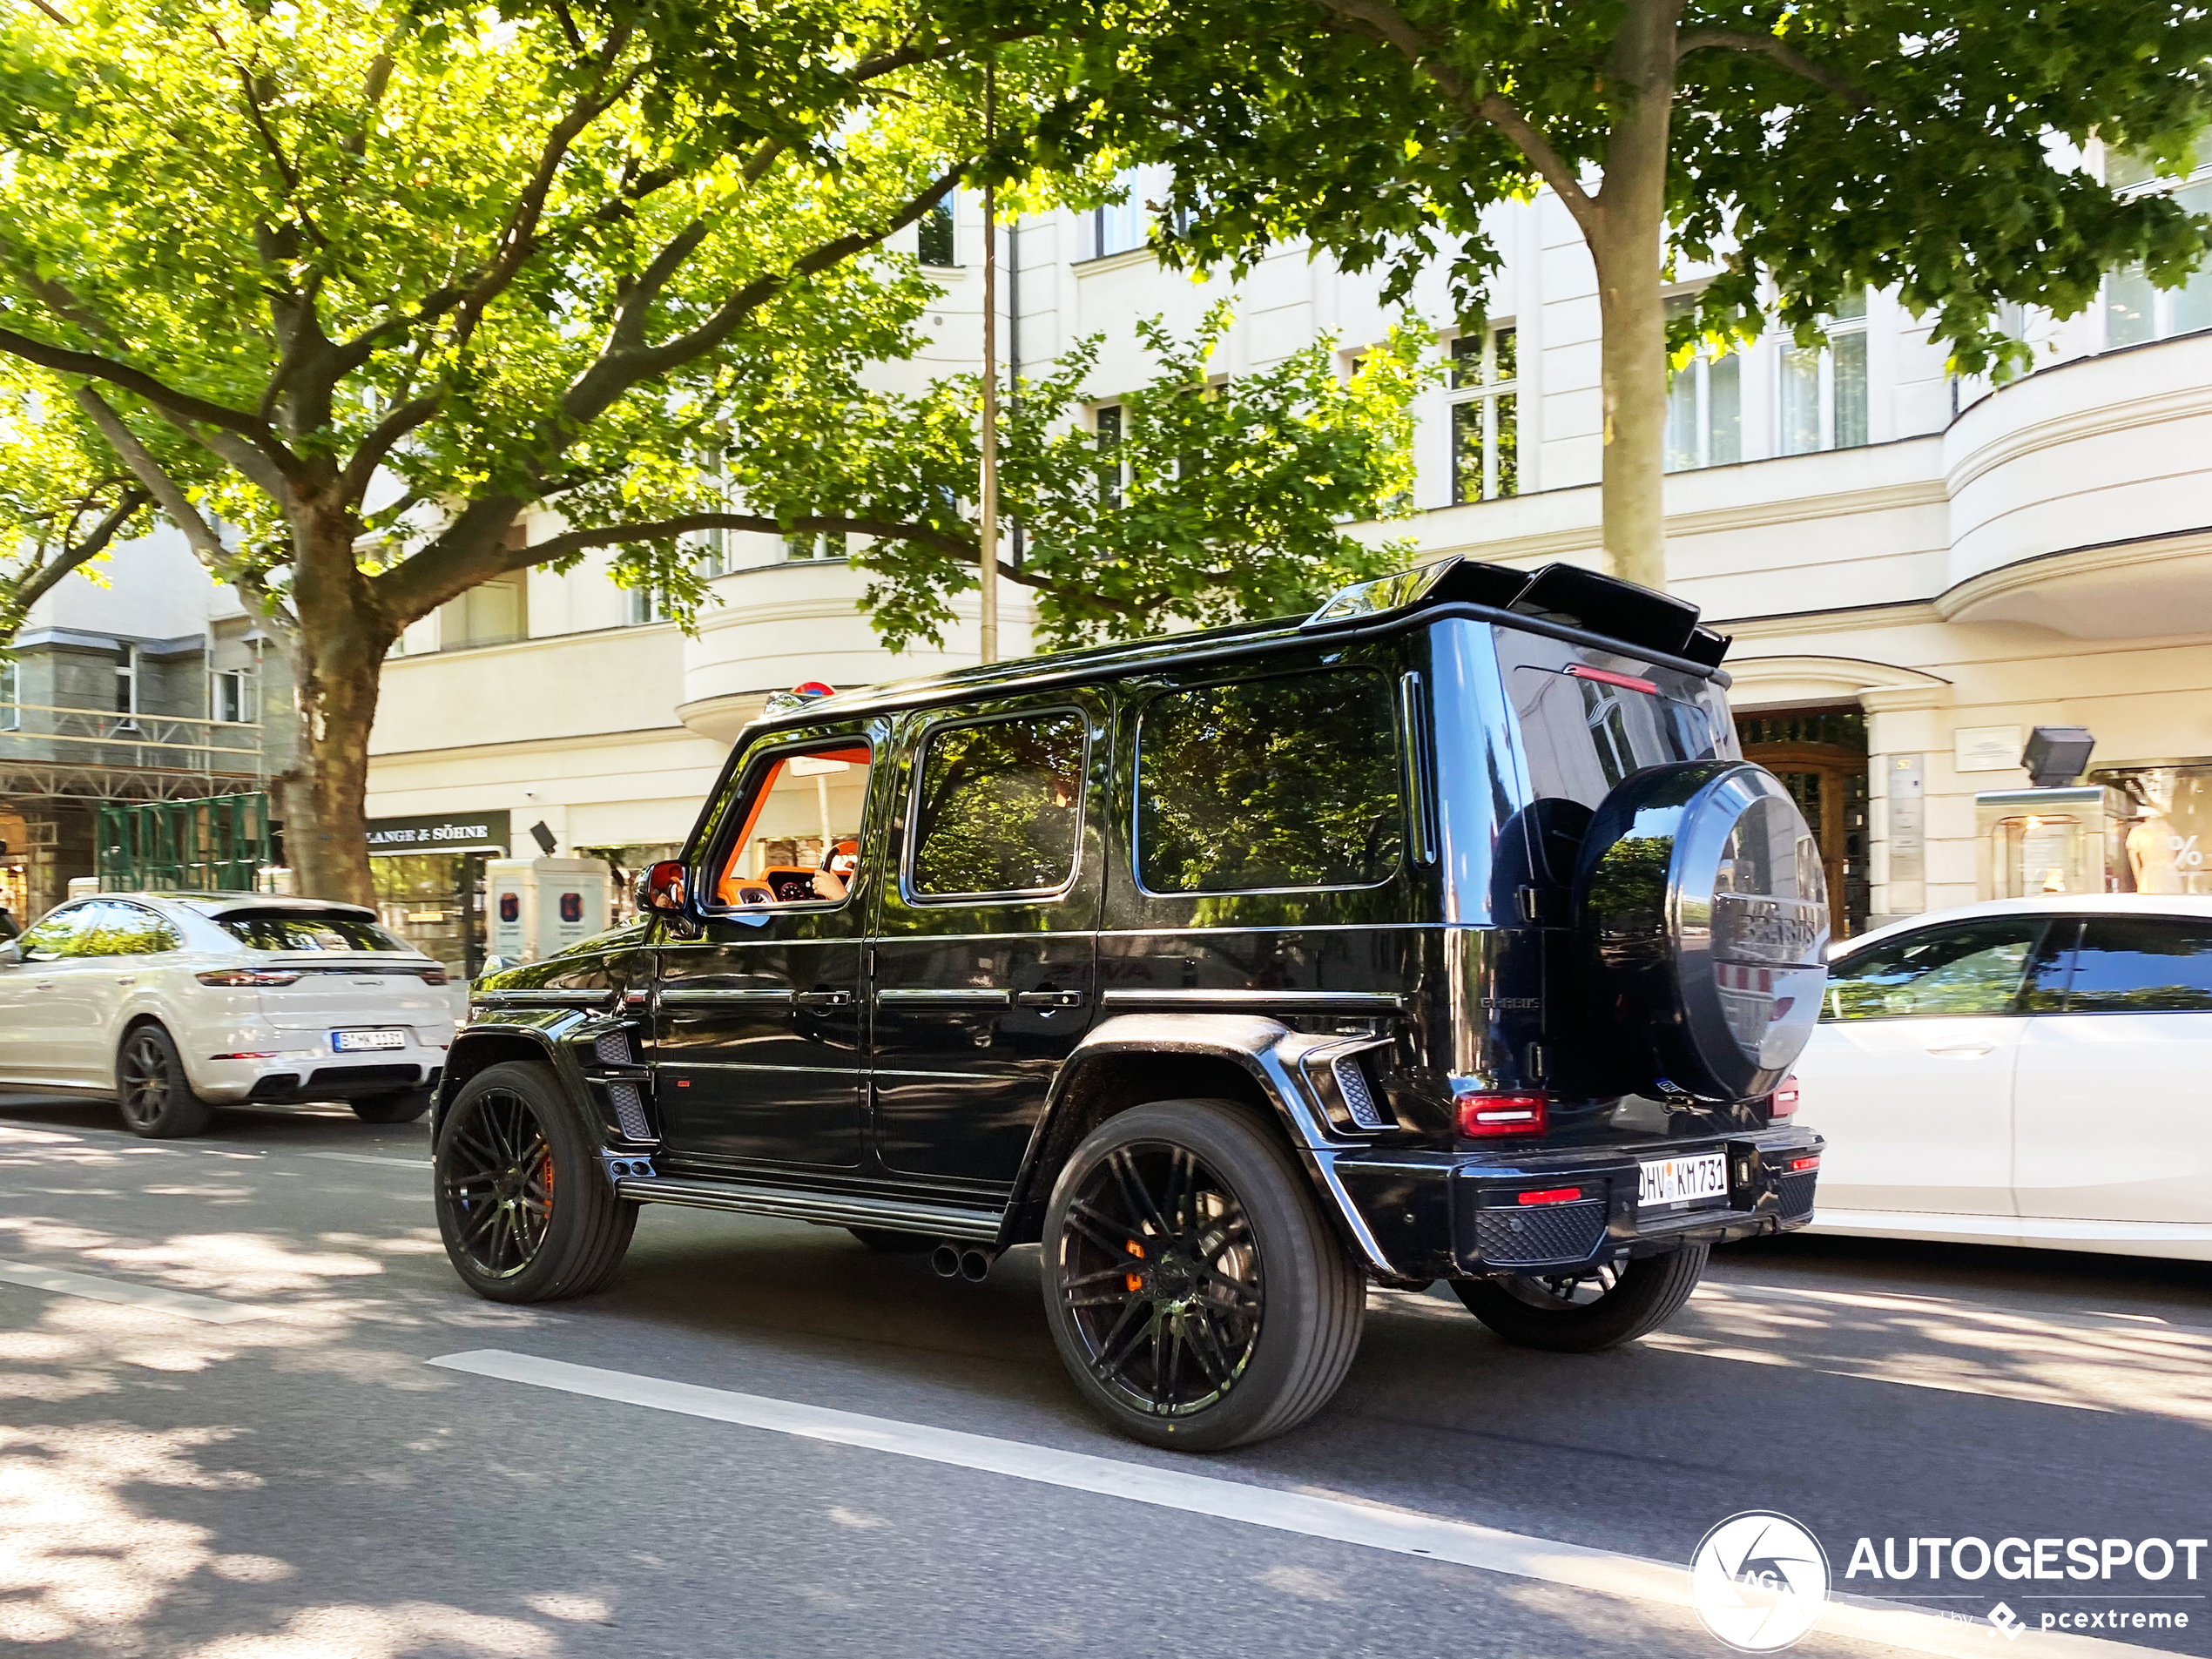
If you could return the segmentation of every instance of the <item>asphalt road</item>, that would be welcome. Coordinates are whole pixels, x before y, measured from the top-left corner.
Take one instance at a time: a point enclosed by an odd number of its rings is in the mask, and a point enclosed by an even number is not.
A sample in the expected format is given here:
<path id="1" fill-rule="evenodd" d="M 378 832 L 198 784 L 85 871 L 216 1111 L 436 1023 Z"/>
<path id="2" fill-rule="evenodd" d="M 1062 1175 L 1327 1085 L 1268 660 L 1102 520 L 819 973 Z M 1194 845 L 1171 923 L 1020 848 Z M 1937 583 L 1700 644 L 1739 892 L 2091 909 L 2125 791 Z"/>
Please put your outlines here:
<path id="1" fill-rule="evenodd" d="M 1034 1252 L 1015 1252 L 982 1287 L 936 1280 L 921 1258 L 873 1257 L 840 1231 L 651 1209 L 614 1287 L 586 1302 L 517 1311 L 472 1299 L 449 1275 L 430 1213 L 423 1129 L 364 1127 L 341 1108 L 226 1113 L 203 1140 L 147 1143 L 118 1132 L 105 1103 L 0 1096 L 0 1652 L 233 1659 L 415 1659 L 415 1656 L 1147 1655 L 1723 1655 L 1679 1597 L 1643 1593 L 1729 1514 L 1768 1508 L 1803 1522 L 1827 1550 L 1839 1590 L 1946 1609 L 1975 1624 L 1912 1621 L 1924 1650 L 2026 1655 L 2091 1650 L 2039 1629 L 2044 1615 L 2101 1613 L 2094 1640 L 2212 1655 L 2212 1549 L 2155 1582 L 2123 1566 L 2106 1581 L 1844 1577 L 1858 1539 L 1962 1538 L 2171 1540 L 2212 1535 L 2212 1268 L 2121 1259 L 1798 1238 L 1719 1251 L 1700 1295 L 1665 1332 L 1614 1354 L 1563 1358 L 1507 1348 L 1441 1294 L 1375 1292 L 1359 1360 L 1335 1404 L 1289 1439 L 1210 1460 L 1158 1453 L 1106 1434 L 1074 1397 L 1042 1326 Z M 596 1393 L 509 1379 L 516 1357 L 594 1368 Z M 1829 1622 L 1796 1651 L 1870 1656 L 1900 1645 Z M 1347 1540 L 1376 1531 L 1445 1541 L 1440 1559 Z M 2009 1643 L 1983 1620 L 2001 1598 L 2029 1627 Z M 2188 1629 L 2113 1626 L 2144 1609 L 2189 1615 Z"/>

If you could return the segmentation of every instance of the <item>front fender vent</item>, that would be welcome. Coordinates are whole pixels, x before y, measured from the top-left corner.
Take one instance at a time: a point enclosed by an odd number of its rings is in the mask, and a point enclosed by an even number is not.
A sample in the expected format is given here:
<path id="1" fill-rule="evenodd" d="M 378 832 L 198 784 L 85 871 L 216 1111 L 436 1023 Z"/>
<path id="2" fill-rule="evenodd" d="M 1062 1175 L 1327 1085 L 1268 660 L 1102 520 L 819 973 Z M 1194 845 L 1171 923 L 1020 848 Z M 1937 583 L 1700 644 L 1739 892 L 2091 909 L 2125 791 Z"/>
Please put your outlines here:
<path id="1" fill-rule="evenodd" d="M 631 1047 L 627 1031 L 617 1029 L 604 1033 L 595 1041 L 594 1053 L 602 1064 L 626 1066 L 633 1063 Z"/>
<path id="2" fill-rule="evenodd" d="M 654 1138 L 638 1086 L 632 1082 L 617 1081 L 608 1085 L 610 1098 L 624 1136 L 633 1141 L 649 1141 Z"/>

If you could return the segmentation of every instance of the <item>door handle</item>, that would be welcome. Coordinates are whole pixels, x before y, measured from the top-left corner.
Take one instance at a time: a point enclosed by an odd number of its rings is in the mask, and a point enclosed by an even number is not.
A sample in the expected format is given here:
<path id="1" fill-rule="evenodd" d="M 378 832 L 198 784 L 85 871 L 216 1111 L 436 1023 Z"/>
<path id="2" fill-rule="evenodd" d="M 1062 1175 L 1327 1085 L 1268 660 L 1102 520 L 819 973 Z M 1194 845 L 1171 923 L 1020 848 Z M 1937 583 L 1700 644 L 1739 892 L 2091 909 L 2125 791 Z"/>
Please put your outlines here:
<path id="1" fill-rule="evenodd" d="M 115 982 L 121 987 L 128 987 L 134 986 L 136 982 L 136 977 L 132 975 L 118 976 Z"/>
<path id="2" fill-rule="evenodd" d="M 855 1001 L 854 994 L 846 990 L 819 989 L 795 992 L 792 999 L 799 1007 L 809 1008 L 840 1008 L 849 1006 Z"/>
<path id="3" fill-rule="evenodd" d="M 1995 1045 L 1991 1043 L 1969 1042 L 1955 1043 L 1927 1046 L 1925 1051 L 1932 1055 L 1953 1055 L 1967 1057 L 1979 1057 L 1993 1052 Z"/>
<path id="4" fill-rule="evenodd" d="M 53 989 L 55 981 L 37 981 L 32 988 L 36 990 L 45 991 Z"/>
<path id="5" fill-rule="evenodd" d="M 1017 1007 L 1035 1008 L 1073 1008 L 1082 1007 L 1087 1000 L 1086 994 L 1079 990 L 1067 990 L 1040 989 L 1016 993 L 1013 1000 Z"/>

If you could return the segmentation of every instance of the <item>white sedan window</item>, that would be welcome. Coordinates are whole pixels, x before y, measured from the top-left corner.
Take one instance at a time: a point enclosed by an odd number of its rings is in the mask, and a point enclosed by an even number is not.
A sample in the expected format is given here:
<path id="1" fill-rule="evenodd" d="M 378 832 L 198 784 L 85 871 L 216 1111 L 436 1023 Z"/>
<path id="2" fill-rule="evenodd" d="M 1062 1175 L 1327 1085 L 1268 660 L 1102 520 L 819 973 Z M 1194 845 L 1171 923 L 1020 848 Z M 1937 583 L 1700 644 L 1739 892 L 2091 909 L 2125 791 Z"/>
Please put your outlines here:
<path id="1" fill-rule="evenodd" d="M 2011 917 L 1929 929 L 1878 943 L 1831 965 L 1824 1015 L 1829 1021 L 1923 1015 L 2005 1015 L 2013 1011 L 2028 961 L 2046 925 L 2040 917 Z"/>

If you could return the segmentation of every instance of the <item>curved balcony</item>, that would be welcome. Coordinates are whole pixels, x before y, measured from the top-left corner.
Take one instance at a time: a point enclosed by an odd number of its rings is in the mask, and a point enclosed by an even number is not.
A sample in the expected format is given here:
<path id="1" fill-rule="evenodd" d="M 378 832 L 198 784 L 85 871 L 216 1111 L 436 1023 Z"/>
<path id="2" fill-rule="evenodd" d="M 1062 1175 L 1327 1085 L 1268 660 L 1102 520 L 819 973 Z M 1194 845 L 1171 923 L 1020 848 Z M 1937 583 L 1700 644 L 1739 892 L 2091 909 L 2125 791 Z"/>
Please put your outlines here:
<path id="1" fill-rule="evenodd" d="M 2038 372 L 1989 396 L 1958 417 L 1945 435 L 1944 452 L 1951 507 L 1949 584 L 1936 606 L 1949 621 L 2033 623 L 2075 637 L 2143 637 L 2190 632 L 2212 601 L 2212 334 L 2196 334 L 2076 361 Z"/>
<path id="2" fill-rule="evenodd" d="M 734 571 L 713 583 L 723 603 L 700 610 L 698 637 L 684 640 L 680 718 L 690 729 L 726 743 L 759 714 L 768 693 L 815 679 L 844 689 L 972 665 L 977 662 L 975 595 L 965 594 L 954 604 L 957 617 L 942 651 L 921 642 L 894 657 L 872 629 L 865 598 L 867 577 L 840 559 L 772 563 Z M 1001 585 L 1001 611 L 1004 655 L 1025 653 L 1032 610 L 1023 590 Z"/>

